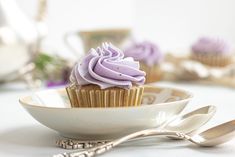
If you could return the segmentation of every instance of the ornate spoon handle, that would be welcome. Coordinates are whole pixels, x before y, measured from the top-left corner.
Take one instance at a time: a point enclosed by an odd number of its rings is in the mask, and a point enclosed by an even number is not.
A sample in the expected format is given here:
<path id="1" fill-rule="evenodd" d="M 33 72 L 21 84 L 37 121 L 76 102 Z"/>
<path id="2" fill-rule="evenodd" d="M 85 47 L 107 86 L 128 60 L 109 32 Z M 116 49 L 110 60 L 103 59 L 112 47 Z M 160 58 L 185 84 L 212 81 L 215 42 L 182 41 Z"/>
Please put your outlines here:
<path id="1" fill-rule="evenodd" d="M 149 130 L 145 130 L 137 132 L 127 135 L 123 137 L 107 143 L 105 144 L 100 145 L 96 147 L 91 148 L 86 150 L 80 151 L 76 151 L 68 153 L 64 153 L 52 156 L 55 157 L 91 157 L 104 153 L 108 151 L 114 147 L 131 139 L 139 137 L 154 136 L 172 136 L 180 138 L 191 141 L 191 137 L 183 133 L 177 132 L 166 131 L 162 131 L 154 129 L 147 129 Z"/>

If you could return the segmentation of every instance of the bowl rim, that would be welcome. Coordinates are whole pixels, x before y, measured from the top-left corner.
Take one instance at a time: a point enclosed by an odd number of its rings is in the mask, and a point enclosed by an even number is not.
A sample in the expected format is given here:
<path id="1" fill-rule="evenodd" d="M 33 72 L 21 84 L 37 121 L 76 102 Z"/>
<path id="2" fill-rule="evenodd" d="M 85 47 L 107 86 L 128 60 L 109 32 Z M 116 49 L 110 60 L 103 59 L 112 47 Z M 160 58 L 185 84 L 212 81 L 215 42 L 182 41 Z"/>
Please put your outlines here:
<path id="1" fill-rule="evenodd" d="M 80 108 L 64 107 L 57 107 L 43 106 L 39 104 L 31 102 L 26 102 L 25 98 L 26 99 L 27 99 L 33 96 L 31 95 L 33 94 L 19 98 L 19 102 L 22 106 L 27 107 L 31 107 L 45 109 L 45 108 L 48 109 L 67 110 L 111 110 L 116 109 L 114 110 L 132 109 L 137 109 L 146 108 L 154 106 L 172 105 L 173 104 L 182 102 L 189 101 L 194 97 L 192 93 L 186 90 L 178 88 L 173 87 L 157 86 L 143 85 L 146 87 L 150 88 L 167 89 L 173 90 L 181 92 L 186 93 L 187 97 L 180 100 L 178 100 L 170 102 L 166 102 L 154 104 L 148 105 L 133 106 L 115 107 L 106 107 L 108 108 L 100 107 L 84 107 Z M 61 92 L 65 91 L 65 88 L 58 88 L 56 89 L 48 89 L 35 92 L 37 93 L 44 92 L 57 91 Z"/>

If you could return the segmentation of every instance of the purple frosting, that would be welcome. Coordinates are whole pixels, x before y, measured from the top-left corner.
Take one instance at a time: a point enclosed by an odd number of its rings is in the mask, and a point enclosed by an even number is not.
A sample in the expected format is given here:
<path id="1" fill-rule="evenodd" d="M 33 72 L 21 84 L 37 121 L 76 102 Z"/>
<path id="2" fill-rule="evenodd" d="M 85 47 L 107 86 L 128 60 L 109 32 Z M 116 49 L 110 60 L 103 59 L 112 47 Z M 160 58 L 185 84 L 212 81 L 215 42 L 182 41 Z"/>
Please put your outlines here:
<path id="1" fill-rule="evenodd" d="M 230 45 L 225 41 L 221 39 L 216 38 L 202 37 L 197 42 L 192 45 L 192 52 L 196 54 L 216 54 L 221 55 L 219 54 L 225 55 L 229 53 L 230 51 Z"/>
<path id="2" fill-rule="evenodd" d="M 150 66 L 157 64 L 161 62 L 163 58 L 163 54 L 158 47 L 158 46 L 150 42 L 146 41 L 143 42 L 135 44 L 125 50 L 125 56 L 132 57 L 136 60 L 139 61 L 141 61 L 145 63 Z"/>
<path id="3" fill-rule="evenodd" d="M 99 85 L 101 89 L 109 88 L 110 87 L 131 88 L 133 84 L 140 85 L 144 84 L 145 80 L 145 75 L 146 75 L 144 71 L 139 70 L 139 62 L 134 61 L 131 57 L 124 58 L 123 52 L 109 43 L 103 43 L 102 47 L 98 47 L 97 49 L 93 49 L 93 48 L 89 51 L 88 55 L 83 58 L 80 62 L 76 64 L 72 71 L 71 76 L 71 82 L 74 82 L 79 85 L 85 85 L 92 84 Z"/>

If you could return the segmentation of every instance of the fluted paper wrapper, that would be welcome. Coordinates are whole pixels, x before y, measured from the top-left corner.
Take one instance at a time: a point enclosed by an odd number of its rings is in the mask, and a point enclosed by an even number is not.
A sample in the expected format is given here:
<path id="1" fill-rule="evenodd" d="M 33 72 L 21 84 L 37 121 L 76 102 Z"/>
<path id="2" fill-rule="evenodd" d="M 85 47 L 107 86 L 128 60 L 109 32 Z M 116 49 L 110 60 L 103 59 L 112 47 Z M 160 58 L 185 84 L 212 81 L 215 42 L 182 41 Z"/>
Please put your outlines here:
<path id="1" fill-rule="evenodd" d="M 141 104 L 142 94 L 143 96 L 144 87 L 133 87 L 130 89 L 125 89 L 114 87 L 115 88 L 100 89 L 98 86 L 94 85 L 89 85 L 81 87 L 77 87 L 76 85 L 72 85 L 68 87 L 66 87 L 66 90 L 72 107 L 121 107 L 134 106 L 138 106 Z"/>
<path id="2" fill-rule="evenodd" d="M 198 61 L 206 65 L 210 66 L 219 67 L 223 67 L 231 63 L 231 58 L 230 56 L 226 56 L 218 55 L 220 56 L 212 55 L 205 55 L 195 54 L 191 54 L 191 59 Z"/>
<path id="3" fill-rule="evenodd" d="M 146 65 L 145 63 L 141 63 L 140 65 L 140 69 L 146 72 L 146 79 L 145 83 L 150 83 L 158 81 L 162 78 L 162 74 L 163 75 L 159 65 L 158 64 L 151 66 Z"/>

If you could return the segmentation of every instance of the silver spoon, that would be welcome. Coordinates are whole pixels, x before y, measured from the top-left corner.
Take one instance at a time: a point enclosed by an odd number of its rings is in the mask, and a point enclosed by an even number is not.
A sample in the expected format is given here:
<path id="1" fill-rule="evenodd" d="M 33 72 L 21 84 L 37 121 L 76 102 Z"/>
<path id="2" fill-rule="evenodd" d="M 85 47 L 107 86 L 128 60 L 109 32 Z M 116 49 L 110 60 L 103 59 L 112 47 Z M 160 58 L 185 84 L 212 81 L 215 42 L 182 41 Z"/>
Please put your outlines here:
<path id="1" fill-rule="evenodd" d="M 188 113 L 184 115 L 178 117 L 165 123 L 157 129 L 162 130 L 169 131 L 180 132 L 184 133 L 188 135 L 192 135 L 196 133 L 198 130 L 200 128 L 210 120 L 214 115 L 216 111 L 216 107 L 211 105 L 203 107 L 202 107 Z M 182 138 L 173 137 L 169 136 L 169 138 L 174 139 L 180 139 Z M 135 138 L 129 141 L 139 140 L 139 138 Z M 143 137 L 139 137 L 142 139 L 143 139 Z"/>
<path id="2" fill-rule="evenodd" d="M 235 120 L 234 120 L 227 122 L 214 127 L 207 130 L 201 133 L 196 135 L 190 136 L 181 132 L 165 131 L 160 131 L 156 129 L 150 129 L 144 130 L 130 134 L 118 139 L 112 141 L 102 145 L 82 151 L 78 151 L 67 153 L 65 153 L 52 156 L 55 157 L 90 157 L 104 153 L 108 151 L 114 147 L 126 141 L 137 137 L 148 136 L 173 136 L 187 140 L 197 145 L 205 147 L 214 146 L 225 143 L 235 137 Z"/>
<path id="3" fill-rule="evenodd" d="M 165 130 L 172 131 L 180 132 L 190 135 L 196 134 L 199 129 L 204 125 L 213 117 L 216 112 L 216 107 L 214 106 L 206 106 L 201 108 L 200 108 L 182 116 L 177 118 L 166 126 L 165 129 Z M 172 137 L 170 138 L 174 139 L 178 139 L 180 138 Z"/>
<path id="4" fill-rule="evenodd" d="M 162 129 L 170 131 L 178 131 L 189 134 L 196 131 L 196 130 L 202 126 L 211 119 L 214 115 L 216 111 L 216 107 L 211 105 L 207 106 L 205 106 L 192 111 L 188 113 L 178 117 L 166 123 L 159 128 L 160 129 Z"/>
<path id="5" fill-rule="evenodd" d="M 169 120 L 162 125 L 155 129 L 162 130 L 166 130 L 171 131 L 182 132 L 186 134 L 191 134 L 195 132 L 202 126 L 212 118 L 216 111 L 216 107 L 214 106 L 207 106 L 200 108 L 183 115 L 175 117 L 170 120 Z M 102 140 L 104 141 L 82 141 L 71 139 L 61 139 L 56 142 L 58 146 L 59 146 L 66 149 L 85 149 L 90 148 L 107 143 L 108 141 Z M 135 139 L 128 140 L 131 141 L 138 140 L 138 138 L 133 138 Z M 180 139 L 175 137 L 170 137 L 174 139 Z"/>

